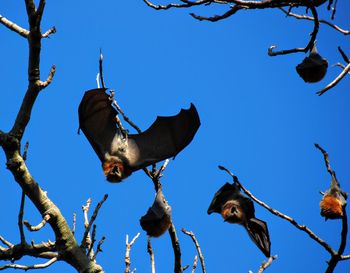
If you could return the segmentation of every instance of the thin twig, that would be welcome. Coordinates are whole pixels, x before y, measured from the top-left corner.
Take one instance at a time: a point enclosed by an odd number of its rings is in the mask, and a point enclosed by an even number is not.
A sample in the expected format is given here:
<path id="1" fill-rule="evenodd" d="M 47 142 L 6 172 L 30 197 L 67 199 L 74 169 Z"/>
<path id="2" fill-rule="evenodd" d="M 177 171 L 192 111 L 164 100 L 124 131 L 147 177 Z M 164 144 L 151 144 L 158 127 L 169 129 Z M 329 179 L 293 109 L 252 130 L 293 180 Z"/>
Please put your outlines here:
<path id="1" fill-rule="evenodd" d="M 334 87 L 347 75 L 350 70 L 350 62 L 343 70 L 334 80 L 321 90 L 316 93 L 317 94 L 320 96 L 324 94 L 326 92 Z"/>
<path id="2" fill-rule="evenodd" d="M 96 261 L 96 258 L 99 252 L 102 252 L 102 248 L 101 247 L 106 238 L 104 235 L 98 243 L 95 254 L 94 255 L 92 260 L 95 261 Z"/>
<path id="3" fill-rule="evenodd" d="M 258 273 L 261 273 L 270 266 L 275 259 L 277 259 L 277 255 L 273 256 L 270 256 L 267 262 L 264 261 L 261 265 L 258 271 Z"/>
<path id="4" fill-rule="evenodd" d="M 27 141 L 25 145 L 22 157 L 25 162 L 27 159 L 27 154 L 29 146 L 29 142 Z"/>
<path id="5" fill-rule="evenodd" d="M 131 248 L 135 242 L 138 237 L 139 237 L 140 233 L 137 233 L 134 237 L 130 243 L 129 242 L 129 238 L 127 234 L 126 237 L 126 244 L 125 261 L 125 273 L 129 273 L 130 271 L 130 264 L 131 266 L 130 257 L 130 252 Z"/>
<path id="6" fill-rule="evenodd" d="M 41 269 L 46 268 L 55 263 L 58 259 L 57 257 L 54 257 L 47 262 L 42 264 L 28 265 L 30 266 L 15 264 L 8 264 L 1 266 L 0 265 L 0 270 L 3 270 L 9 268 L 17 269 L 21 269 L 26 271 L 32 269 Z"/>
<path id="7" fill-rule="evenodd" d="M 71 229 L 73 236 L 75 234 L 76 226 L 76 213 L 73 213 L 73 218 L 72 229 Z"/>
<path id="8" fill-rule="evenodd" d="M 191 237 L 191 238 L 195 245 L 200 259 L 202 270 L 203 273 L 206 273 L 206 269 L 204 260 L 204 256 L 203 255 L 198 241 L 195 236 L 195 234 L 191 231 L 187 231 L 186 229 L 182 228 L 182 232 Z"/>
<path id="9" fill-rule="evenodd" d="M 295 17 L 293 18 L 304 20 L 314 21 L 314 18 L 310 16 L 297 14 L 289 12 L 286 10 L 282 8 L 279 8 L 280 10 L 288 16 Z M 329 22 L 325 20 L 321 19 L 318 21 L 323 24 L 325 24 L 338 31 L 345 35 L 350 35 L 350 31 L 349 30 L 345 30 L 336 25 Z"/>
<path id="10" fill-rule="evenodd" d="M 88 247 L 88 251 L 87 256 L 91 259 L 89 260 L 93 260 L 94 256 L 94 252 L 93 248 L 96 241 L 95 236 L 96 238 L 96 225 L 94 224 L 92 229 L 91 242 L 89 246 Z"/>
<path id="11" fill-rule="evenodd" d="M 43 35 L 42 33 L 42 38 L 49 38 L 50 35 L 56 33 L 56 29 L 55 27 L 51 27 L 51 28 L 47 30 Z"/>
<path id="12" fill-rule="evenodd" d="M 196 269 L 198 260 L 198 256 L 196 255 L 195 255 L 193 264 L 191 273 L 194 273 Z"/>
<path id="13" fill-rule="evenodd" d="M 20 208 L 18 216 L 18 223 L 20 235 L 20 240 L 21 244 L 25 244 L 26 242 L 24 233 L 23 224 L 24 207 L 25 201 L 25 196 L 26 196 L 24 191 L 22 189 L 21 199 Z"/>
<path id="14" fill-rule="evenodd" d="M 13 248 L 14 245 L 1 236 L 0 237 L 0 241 L 5 245 L 10 248 Z"/>
<path id="15" fill-rule="evenodd" d="M 23 223 L 27 228 L 30 231 L 35 232 L 33 231 L 38 231 L 46 225 L 46 224 L 50 219 L 51 218 L 49 214 L 46 214 L 43 218 L 41 222 L 37 225 L 36 226 L 32 226 L 27 220 L 23 221 Z"/>
<path id="16" fill-rule="evenodd" d="M 332 66 L 338 66 L 342 68 L 343 69 L 345 69 L 347 67 L 341 63 L 337 62 L 339 63 L 337 63 Z M 346 74 L 350 75 L 350 71 Z"/>
<path id="17" fill-rule="evenodd" d="M 335 253 L 335 252 L 332 248 L 332 247 L 319 237 L 313 232 L 307 226 L 298 224 L 294 219 L 287 215 L 282 213 L 277 210 L 272 208 L 257 198 L 240 183 L 237 176 L 236 176 L 230 171 L 226 168 L 222 166 L 219 166 L 219 169 L 226 171 L 228 173 L 244 192 L 244 193 L 252 199 L 258 204 L 266 209 L 271 213 L 287 221 L 300 230 L 303 231 L 308 234 L 310 238 L 311 238 L 319 244 L 328 252 L 332 255 L 336 254 Z"/>
<path id="18" fill-rule="evenodd" d="M 88 225 L 85 230 L 82 241 L 81 240 L 81 245 L 82 247 L 86 247 L 85 242 L 91 228 L 96 218 L 99 211 L 99 210 L 103 204 L 107 199 L 108 198 L 108 194 L 105 194 L 103 198 L 97 205 L 94 211 L 92 216 L 91 217 L 89 223 L 88 221 Z"/>
<path id="19" fill-rule="evenodd" d="M 338 47 L 338 50 L 340 53 L 343 59 L 346 63 L 350 63 L 350 60 L 346 54 L 339 45 Z"/>
<path id="20" fill-rule="evenodd" d="M 102 87 L 103 88 L 105 88 L 103 73 L 103 59 L 102 50 L 100 47 L 99 63 L 99 75 Z"/>
<path id="21" fill-rule="evenodd" d="M 56 70 L 56 66 L 54 65 L 53 64 L 50 70 L 49 74 L 46 80 L 42 82 L 43 81 L 39 82 L 41 83 L 39 84 L 41 89 L 43 89 L 47 87 L 49 85 L 50 85 L 55 74 Z"/>
<path id="22" fill-rule="evenodd" d="M 147 252 L 148 252 L 150 256 L 151 268 L 151 273 L 155 273 L 156 272 L 155 269 L 155 262 L 153 249 L 151 243 L 151 239 L 148 235 L 147 246 Z"/>
<path id="23" fill-rule="evenodd" d="M 268 55 L 271 56 L 283 55 L 300 52 L 306 52 L 312 49 L 315 43 L 317 34 L 319 29 L 319 23 L 318 14 L 316 9 L 314 6 L 310 6 L 310 9 L 313 15 L 314 21 L 313 19 L 314 25 L 314 27 L 309 41 L 307 45 L 303 48 L 296 48 L 287 50 L 275 51 L 272 50 L 276 48 L 276 45 L 271 46 L 268 50 Z"/>

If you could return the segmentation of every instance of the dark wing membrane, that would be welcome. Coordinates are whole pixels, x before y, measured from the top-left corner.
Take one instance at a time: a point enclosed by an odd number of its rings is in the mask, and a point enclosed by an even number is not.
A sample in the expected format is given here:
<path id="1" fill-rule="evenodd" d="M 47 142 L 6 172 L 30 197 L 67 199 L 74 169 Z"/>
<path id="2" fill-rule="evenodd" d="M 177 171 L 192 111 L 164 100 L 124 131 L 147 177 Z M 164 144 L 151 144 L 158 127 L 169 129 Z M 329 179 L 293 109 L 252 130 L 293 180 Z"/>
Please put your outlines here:
<path id="1" fill-rule="evenodd" d="M 171 157 L 174 157 L 190 143 L 194 137 L 200 125 L 200 121 L 198 113 L 194 105 L 192 103 L 190 108 L 186 110 L 182 109 L 177 115 L 166 117 L 157 117 L 156 121 L 145 131 L 140 134 L 129 135 L 129 141 L 134 141 L 138 150 L 139 156 L 134 158 L 131 155 L 128 159 L 130 167 L 135 170 L 139 169 Z M 133 154 L 131 150 L 129 154 Z"/>
<path id="2" fill-rule="evenodd" d="M 239 193 L 239 191 L 238 187 L 234 184 L 226 183 L 216 192 L 211 202 L 207 211 L 208 215 L 214 212 L 219 213 L 221 213 L 222 207 L 227 201 L 235 199 Z"/>
<path id="3" fill-rule="evenodd" d="M 248 220 L 248 222 L 246 228 L 250 237 L 253 241 L 264 254 L 266 257 L 270 257 L 270 248 L 271 244 L 269 236 L 269 234 L 266 222 L 256 218 L 252 218 Z"/>
<path id="4" fill-rule="evenodd" d="M 105 93 L 106 89 L 102 88 L 98 89 L 94 89 L 86 91 L 79 106 L 78 112 L 79 114 L 79 122 L 80 128 L 85 135 L 101 161 L 104 162 L 104 156 L 107 151 L 109 151 L 112 141 L 117 132 L 115 118 L 117 114 L 116 110 L 111 106 L 111 102 L 108 95 Z"/>

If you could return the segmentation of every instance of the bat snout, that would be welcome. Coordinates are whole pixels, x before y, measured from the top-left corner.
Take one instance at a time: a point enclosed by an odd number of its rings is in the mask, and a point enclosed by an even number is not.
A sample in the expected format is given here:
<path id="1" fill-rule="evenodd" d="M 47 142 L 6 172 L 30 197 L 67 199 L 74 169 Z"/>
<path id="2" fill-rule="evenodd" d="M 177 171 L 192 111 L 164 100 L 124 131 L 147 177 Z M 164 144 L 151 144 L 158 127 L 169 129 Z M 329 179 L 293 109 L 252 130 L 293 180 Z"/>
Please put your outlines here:
<path id="1" fill-rule="evenodd" d="M 121 182 L 124 178 L 128 177 L 131 173 L 132 172 L 127 172 L 125 167 L 124 167 L 123 163 L 119 162 L 112 162 L 108 161 L 103 164 L 103 170 L 106 177 L 107 181 L 114 183 L 116 183 Z"/>

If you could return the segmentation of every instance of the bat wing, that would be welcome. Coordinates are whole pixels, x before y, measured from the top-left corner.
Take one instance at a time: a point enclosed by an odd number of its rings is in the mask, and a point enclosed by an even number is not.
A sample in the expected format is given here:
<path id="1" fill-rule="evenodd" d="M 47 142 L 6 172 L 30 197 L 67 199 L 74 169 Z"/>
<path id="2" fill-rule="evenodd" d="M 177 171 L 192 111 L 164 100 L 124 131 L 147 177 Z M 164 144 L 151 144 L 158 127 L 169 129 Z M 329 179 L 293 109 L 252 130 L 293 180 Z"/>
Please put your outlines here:
<path id="1" fill-rule="evenodd" d="M 207 211 L 208 215 L 214 212 L 218 213 L 222 213 L 221 212 L 222 207 L 227 201 L 235 199 L 240 194 L 238 186 L 236 186 L 236 184 L 225 183 L 215 194 L 211 202 Z"/>
<path id="2" fill-rule="evenodd" d="M 252 240 L 264 254 L 266 257 L 270 257 L 270 248 L 271 244 L 269 236 L 269 234 L 266 222 L 256 218 L 250 218 L 247 223 L 246 228 L 250 237 Z"/>
<path id="3" fill-rule="evenodd" d="M 111 101 L 103 88 L 86 91 L 79 106 L 78 112 L 79 116 L 79 124 L 81 129 L 95 151 L 100 160 L 103 162 L 104 160 L 105 153 L 110 150 L 111 143 L 114 137 L 118 132 L 115 119 L 117 112 L 111 105 Z"/>
<path id="4" fill-rule="evenodd" d="M 156 121 L 145 131 L 140 134 L 129 135 L 128 144 L 127 159 L 130 167 L 134 170 L 139 169 L 171 157 L 174 157 L 190 143 L 194 137 L 200 125 L 200 121 L 198 113 L 194 105 L 192 103 L 190 108 L 186 110 L 182 109 L 177 115 L 166 117 L 157 117 Z"/>

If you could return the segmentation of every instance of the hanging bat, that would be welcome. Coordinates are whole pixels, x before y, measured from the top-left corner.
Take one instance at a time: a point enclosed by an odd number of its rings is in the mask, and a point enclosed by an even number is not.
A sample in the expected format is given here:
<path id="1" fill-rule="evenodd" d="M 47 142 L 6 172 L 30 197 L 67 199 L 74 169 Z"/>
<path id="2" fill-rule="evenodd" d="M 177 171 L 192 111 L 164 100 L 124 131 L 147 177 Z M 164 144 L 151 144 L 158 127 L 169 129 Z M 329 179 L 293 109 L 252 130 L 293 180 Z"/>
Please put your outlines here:
<path id="1" fill-rule="evenodd" d="M 141 217 L 140 222 L 142 229 L 146 231 L 148 236 L 155 237 L 159 237 L 167 231 L 170 227 L 172 222 L 171 219 L 171 213 L 172 211 L 170 206 L 167 202 L 160 188 L 157 192 L 153 205 L 150 207 L 145 215 Z"/>
<path id="2" fill-rule="evenodd" d="M 332 177 L 332 179 L 330 187 L 323 195 L 323 197 L 320 203 L 321 212 L 321 216 L 325 217 L 325 220 L 330 219 L 339 219 L 343 217 L 343 212 L 347 203 L 346 201 L 347 197 L 347 193 L 343 192 L 340 187 L 339 182 L 334 178 L 336 177 Z"/>
<path id="3" fill-rule="evenodd" d="M 252 200 L 244 196 L 240 191 L 238 184 L 234 183 L 233 184 L 227 183 L 216 192 L 208 209 L 207 213 L 210 214 L 214 212 L 221 214 L 225 222 L 242 225 L 247 230 L 248 234 L 252 240 L 263 253 L 266 257 L 270 257 L 270 246 L 271 246 L 267 224 L 262 220 L 255 218 L 255 209 Z"/>
<path id="4" fill-rule="evenodd" d="M 310 83 L 315 83 L 321 81 L 324 77 L 327 71 L 328 65 L 328 61 L 318 54 L 318 52 L 316 48 L 316 46 L 314 46 L 310 53 L 308 57 L 304 58 L 304 60 L 300 64 L 296 66 L 296 70 L 299 75 L 305 82 Z"/>
<path id="5" fill-rule="evenodd" d="M 107 180 L 111 182 L 119 182 L 130 175 L 135 171 L 152 164 L 177 155 L 182 150 L 192 141 L 200 125 L 200 119 L 195 107 L 192 103 L 190 108 L 186 110 L 182 109 L 177 115 L 166 117 L 158 117 L 152 125 L 145 131 L 139 134 L 127 134 L 118 127 L 116 122 L 117 110 L 111 105 L 112 100 L 105 92 L 105 88 L 86 90 L 78 109 L 80 129 L 82 130 L 102 163 L 102 167 Z"/>

